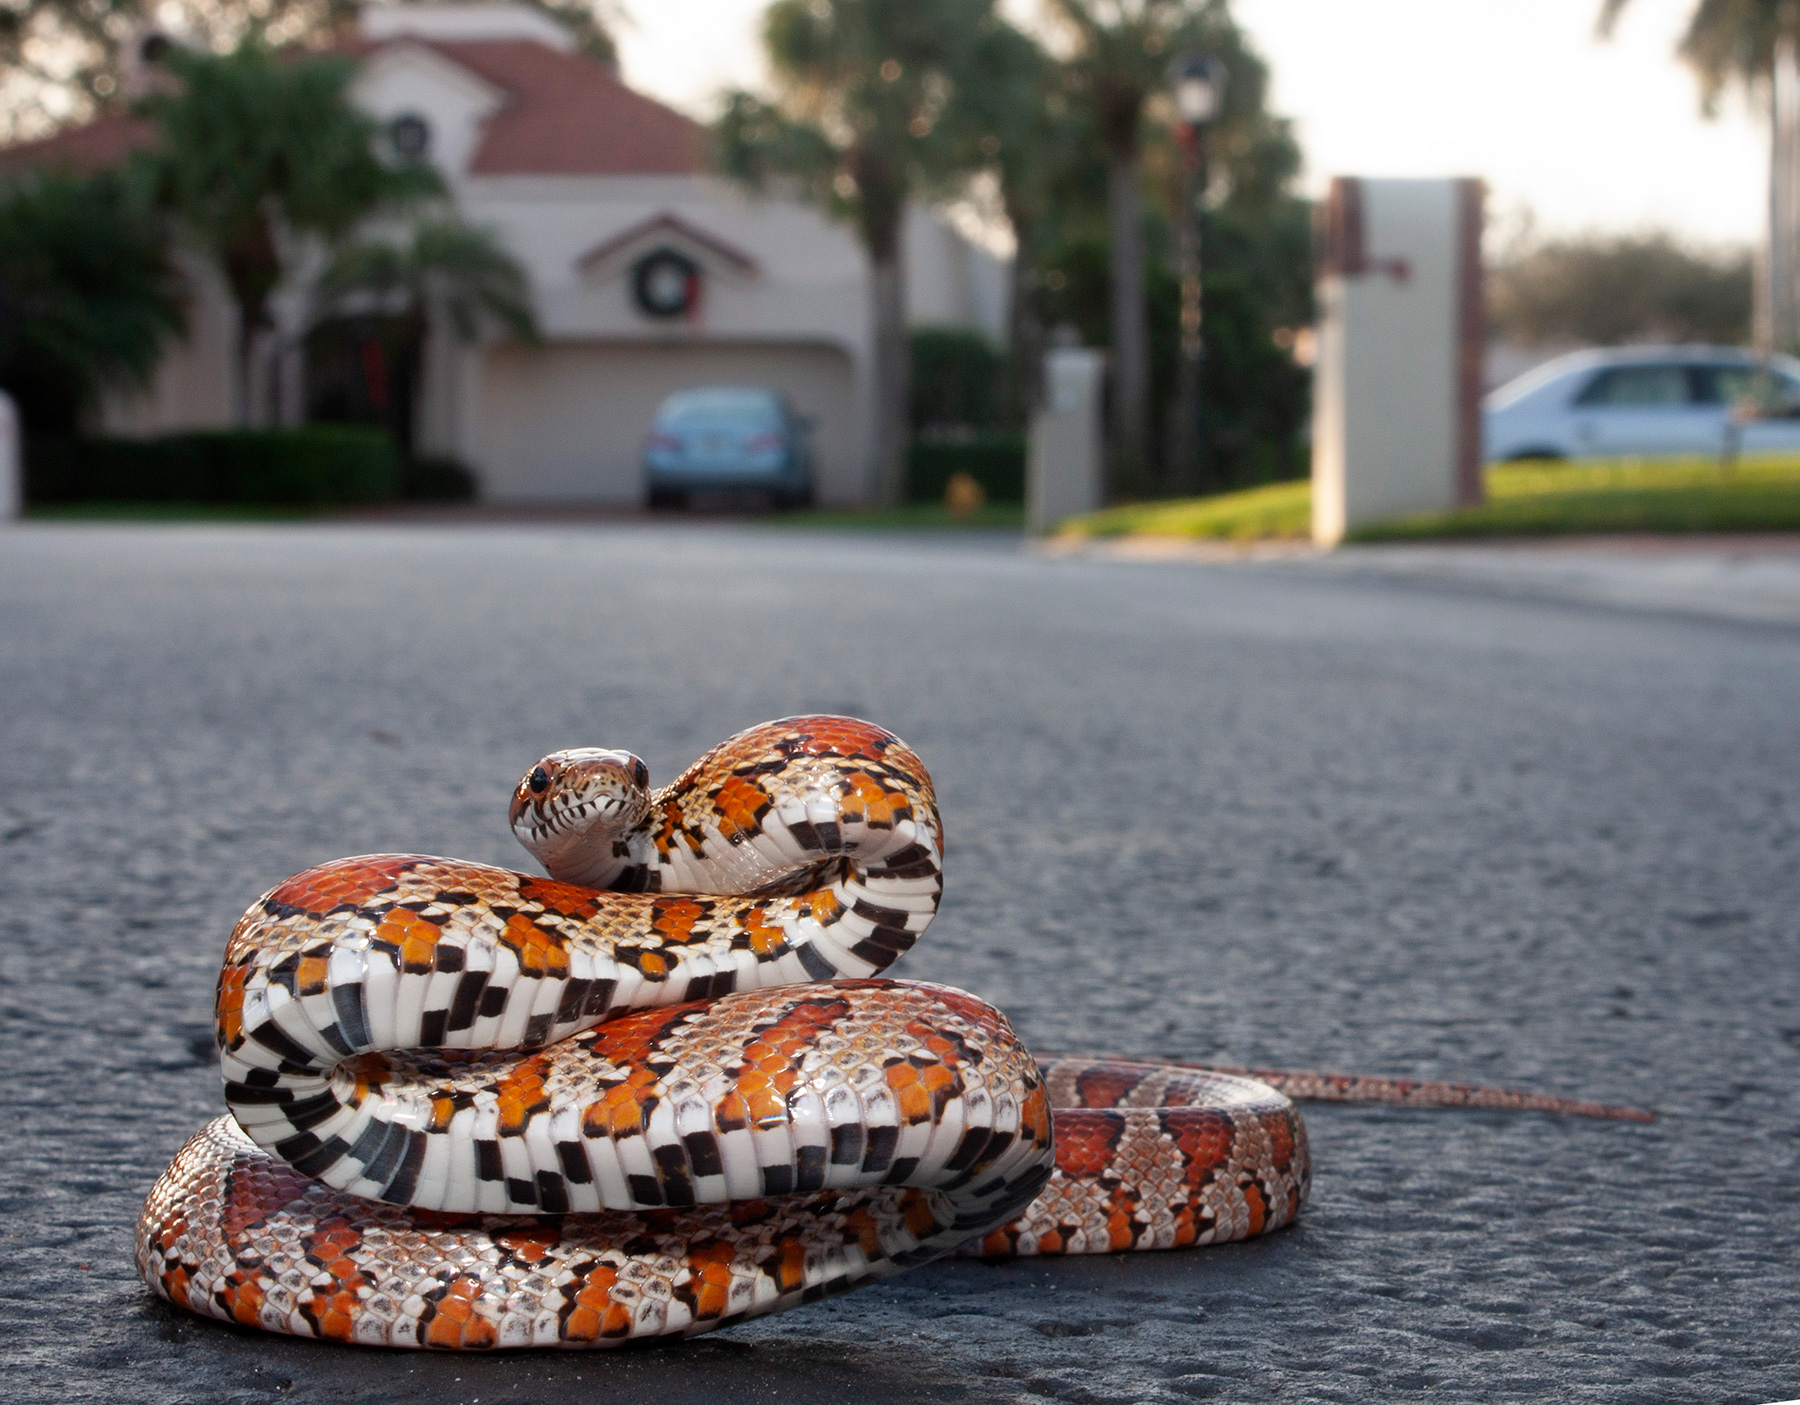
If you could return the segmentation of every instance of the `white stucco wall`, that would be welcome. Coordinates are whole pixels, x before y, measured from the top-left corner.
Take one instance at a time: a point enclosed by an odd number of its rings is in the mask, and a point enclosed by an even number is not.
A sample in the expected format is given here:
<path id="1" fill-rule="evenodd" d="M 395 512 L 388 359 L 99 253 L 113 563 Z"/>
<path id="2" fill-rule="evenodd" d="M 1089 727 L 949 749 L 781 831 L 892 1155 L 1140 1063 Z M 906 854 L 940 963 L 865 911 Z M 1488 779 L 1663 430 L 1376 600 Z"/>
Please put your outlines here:
<path id="1" fill-rule="evenodd" d="M 237 313 L 222 275 L 210 260 L 191 250 L 177 250 L 174 260 L 188 291 L 185 338 L 170 345 L 159 361 L 148 388 L 115 390 L 103 395 L 99 409 L 99 427 L 104 434 L 134 436 L 215 427 L 231 423 L 234 411 L 232 379 Z"/>
<path id="2" fill-rule="evenodd" d="M 963 237 L 944 218 L 928 208 L 916 205 L 908 209 L 903 230 L 902 250 L 906 265 L 908 322 L 914 325 L 967 325 L 980 330 L 997 348 L 1007 344 L 1010 289 L 1007 262 Z"/>
<path id="3" fill-rule="evenodd" d="M 506 94 L 466 68 L 444 58 L 427 46 L 402 40 L 366 58 L 350 91 L 354 103 L 384 124 L 404 114 L 415 114 L 426 119 L 431 135 L 428 157 L 455 186 L 460 185 L 480 143 L 482 122 L 504 105 Z"/>

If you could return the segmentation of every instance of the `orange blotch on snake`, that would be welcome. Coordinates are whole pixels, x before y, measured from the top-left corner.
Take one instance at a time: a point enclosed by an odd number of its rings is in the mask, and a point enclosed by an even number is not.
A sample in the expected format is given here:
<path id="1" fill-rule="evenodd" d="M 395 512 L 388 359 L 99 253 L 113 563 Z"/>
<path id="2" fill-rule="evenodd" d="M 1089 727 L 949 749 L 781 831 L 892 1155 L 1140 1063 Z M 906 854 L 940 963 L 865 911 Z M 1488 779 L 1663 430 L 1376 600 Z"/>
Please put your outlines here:
<path id="1" fill-rule="evenodd" d="M 540 1055 L 523 1059 L 503 1076 L 495 1087 L 498 1104 L 498 1132 L 502 1135 L 521 1135 L 532 1115 L 547 1108 L 550 1103 L 545 1091 L 546 1059 Z"/>
<path id="2" fill-rule="evenodd" d="M 804 1242 L 797 1236 L 785 1236 L 775 1243 L 776 1255 L 773 1262 L 765 1266 L 765 1271 L 770 1271 L 781 1294 L 796 1291 L 804 1286 L 806 1252 Z"/>
<path id="3" fill-rule="evenodd" d="M 241 1040 L 243 1033 L 242 1013 L 244 998 L 244 987 L 248 969 L 242 966 L 230 965 L 222 968 L 216 997 L 215 1020 L 217 1033 L 227 1047 L 233 1047 Z"/>
<path id="4" fill-rule="evenodd" d="M 840 919 L 845 909 L 829 888 L 820 888 L 805 896 L 804 900 L 814 919 L 822 926 L 832 924 Z"/>
<path id="5" fill-rule="evenodd" d="M 594 890 L 577 885 L 525 874 L 518 883 L 519 894 L 525 901 L 538 903 L 548 910 L 561 916 L 578 919 L 590 917 L 598 910 L 597 894 Z"/>
<path id="6" fill-rule="evenodd" d="M 243 1326 L 256 1326 L 265 1300 L 261 1284 L 254 1278 L 242 1273 L 233 1275 L 231 1281 L 220 1291 L 220 1300 L 226 1311 L 234 1321 Z"/>
<path id="7" fill-rule="evenodd" d="M 166 1269 L 160 1280 L 166 1295 L 171 1301 L 186 1306 L 191 1281 L 187 1269 L 182 1264 L 176 1264 Z"/>
<path id="8" fill-rule="evenodd" d="M 262 901 L 266 904 L 321 915 L 341 906 L 358 904 L 392 887 L 401 873 L 419 863 L 429 861 L 413 855 L 383 855 L 367 858 L 341 860 L 302 871 L 271 890 Z"/>
<path id="9" fill-rule="evenodd" d="M 759 831 L 761 818 L 770 806 L 769 795 L 743 777 L 733 776 L 726 779 L 713 798 L 714 807 L 718 813 L 720 833 L 729 841 L 736 834 L 750 835 Z"/>
<path id="10" fill-rule="evenodd" d="M 658 898 L 652 905 L 651 927 L 669 945 L 684 945 L 694 940 L 694 928 L 706 914 L 707 908 L 699 901 L 686 897 Z"/>
<path id="11" fill-rule="evenodd" d="M 1262 1233 L 1267 1219 L 1268 1208 L 1260 1188 L 1254 1184 L 1249 1184 L 1242 1187 L 1249 1212 L 1250 1220 L 1248 1235 L 1253 1236 Z"/>
<path id="12" fill-rule="evenodd" d="M 425 1346 L 446 1349 L 473 1349 L 492 1348 L 497 1338 L 493 1325 L 476 1313 L 474 1302 L 481 1292 L 478 1280 L 464 1277 L 453 1281 L 436 1304 L 436 1312 L 425 1328 L 424 1341 Z"/>
<path id="13" fill-rule="evenodd" d="M 549 1223 L 497 1233 L 493 1236 L 494 1242 L 523 1264 L 538 1264 L 561 1242 L 561 1229 L 557 1224 Z"/>
<path id="14" fill-rule="evenodd" d="M 524 976 L 565 979 L 569 973 L 568 955 L 561 942 L 522 914 L 513 914 L 499 934 L 499 940 L 514 952 Z"/>
<path id="15" fill-rule="evenodd" d="M 594 1341 L 603 1335 L 605 1317 L 611 1307 L 610 1292 L 617 1280 L 616 1270 L 607 1265 L 598 1265 L 589 1271 L 581 1288 L 574 1295 L 573 1304 L 561 1327 L 561 1335 L 566 1341 Z"/>
<path id="16" fill-rule="evenodd" d="M 744 913 L 739 919 L 750 948 L 759 958 L 768 959 L 785 951 L 788 946 L 784 930 L 769 920 L 767 908 L 757 906 Z"/>
<path id="17" fill-rule="evenodd" d="M 698 1319 L 710 1319 L 722 1316 L 728 1305 L 731 1280 L 731 1266 L 737 1251 L 730 1245 L 714 1241 L 691 1249 L 687 1255 L 693 1282 L 690 1288 L 693 1315 Z"/>
<path id="18" fill-rule="evenodd" d="M 916 1238 L 923 1239 L 935 1234 L 940 1227 L 940 1223 L 929 1201 L 924 1195 L 915 1192 L 907 1195 L 903 1210 L 903 1218 L 908 1229 Z"/>
<path id="19" fill-rule="evenodd" d="M 436 946 L 441 934 L 440 928 L 407 908 L 392 908 L 381 920 L 371 935 L 374 941 L 388 944 L 396 948 L 403 970 L 417 974 L 434 969 Z"/>

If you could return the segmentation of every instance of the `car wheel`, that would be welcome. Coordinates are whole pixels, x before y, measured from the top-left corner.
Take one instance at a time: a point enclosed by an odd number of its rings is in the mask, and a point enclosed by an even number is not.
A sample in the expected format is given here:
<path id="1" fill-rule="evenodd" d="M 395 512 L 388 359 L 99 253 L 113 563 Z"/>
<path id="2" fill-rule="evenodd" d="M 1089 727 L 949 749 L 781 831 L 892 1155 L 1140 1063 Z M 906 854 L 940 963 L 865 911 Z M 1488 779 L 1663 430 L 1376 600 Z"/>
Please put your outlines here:
<path id="1" fill-rule="evenodd" d="M 682 490 L 665 487 L 651 487 L 648 492 L 648 506 L 653 511 L 663 511 L 678 510 L 686 506 L 686 495 Z"/>

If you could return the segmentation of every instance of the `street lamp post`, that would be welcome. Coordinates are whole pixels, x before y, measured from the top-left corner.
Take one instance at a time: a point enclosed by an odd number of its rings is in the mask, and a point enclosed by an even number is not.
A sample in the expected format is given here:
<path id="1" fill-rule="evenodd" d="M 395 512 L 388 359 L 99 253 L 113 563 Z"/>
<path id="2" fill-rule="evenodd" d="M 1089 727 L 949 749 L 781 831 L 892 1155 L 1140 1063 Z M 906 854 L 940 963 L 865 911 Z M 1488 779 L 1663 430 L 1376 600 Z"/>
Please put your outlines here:
<path id="1" fill-rule="evenodd" d="M 1177 118 L 1176 133 L 1182 156 L 1176 224 L 1180 265 L 1180 351 L 1168 478 L 1171 489 L 1181 494 L 1197 493 L 1204 483 L 1203 363 L 1201 205 L 1208 182 L 1205 131 L 1222 109 L 1226 76 L 1223 66 L 1209 55 L 1189 51 L 1175 57 L 1169 67 L 1169 81 Z"/>

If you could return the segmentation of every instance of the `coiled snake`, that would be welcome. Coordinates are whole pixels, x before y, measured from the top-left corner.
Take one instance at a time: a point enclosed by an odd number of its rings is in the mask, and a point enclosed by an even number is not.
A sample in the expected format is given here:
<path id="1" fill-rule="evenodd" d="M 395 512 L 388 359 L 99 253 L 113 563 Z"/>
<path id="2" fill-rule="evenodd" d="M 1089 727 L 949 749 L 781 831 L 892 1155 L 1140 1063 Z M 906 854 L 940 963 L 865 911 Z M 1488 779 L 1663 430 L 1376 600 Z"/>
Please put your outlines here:
<path id="1" fill-rule="evenodd" d="M 521 779 L 510 806 L 513 831 L 552 875 L 547 879 L 456 860 L 396 854 L 344 859 L 295 875 L 256 901 L 230 936 L 217 991 L 216 1031 L 229 1111 L 192 1137 L 150 1192 L 137 1232 L 139 1272 L 159 1295 L 194 1312 L 271 1331 L 375 1345 L 446 1348 L 600 1345 L 708 1330 L 850 1289 L 958 1249 L 987 1255 L 1089 1253 L 1227 1242 L 1284 1226 L 1308 1190 L 1307 1139 L 1293 1103 L 1270 1085 L 1228 1072 L 1091 1057 L 1035 1062 L 994 1008 L 946 986 L 876 979 L 930 924 L 941 893 L 942 832 L 930 779 L 916 755 L 889 732 L 853 719 L 818 715 L 764 724 L 730 738 L 660 792 L 629 753 L 582 748 L 547 756 Z M 1612 1110 L 1496 1090 L 1273 1074 L 1300 1096 L 1476 1103 L 1611 1115 Z"/>

